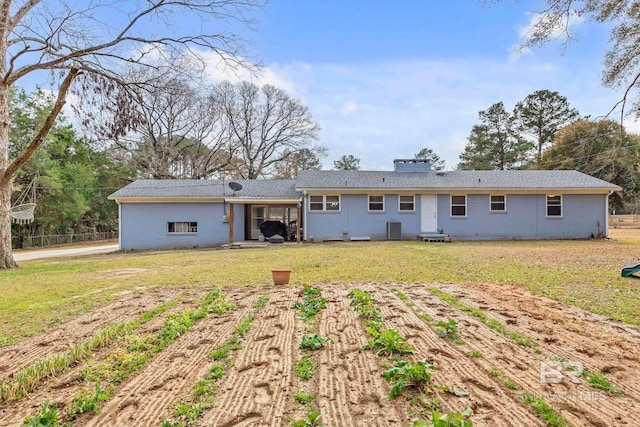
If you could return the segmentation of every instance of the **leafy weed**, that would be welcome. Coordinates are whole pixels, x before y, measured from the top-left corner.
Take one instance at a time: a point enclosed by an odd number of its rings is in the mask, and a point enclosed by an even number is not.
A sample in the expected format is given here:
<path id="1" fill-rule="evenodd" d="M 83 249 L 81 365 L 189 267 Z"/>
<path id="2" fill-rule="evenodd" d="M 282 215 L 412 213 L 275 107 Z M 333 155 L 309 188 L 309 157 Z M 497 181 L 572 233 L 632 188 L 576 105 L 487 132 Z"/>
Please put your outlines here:
<path id="1" fill-rule="evenodd" d="M 425 358 L 415 363 L 404 360 L 399 361 L 394 367 L 382 373 L 382 376 L 389 382 L 393 383 L 392 387 L 387 398 L 390 400 L 402 394 L 405 388 L 410 387 L 419 387 L 430 382 L 432 374 L 427 370 L 436 370 L 435 366 L 429 363 Z"/>

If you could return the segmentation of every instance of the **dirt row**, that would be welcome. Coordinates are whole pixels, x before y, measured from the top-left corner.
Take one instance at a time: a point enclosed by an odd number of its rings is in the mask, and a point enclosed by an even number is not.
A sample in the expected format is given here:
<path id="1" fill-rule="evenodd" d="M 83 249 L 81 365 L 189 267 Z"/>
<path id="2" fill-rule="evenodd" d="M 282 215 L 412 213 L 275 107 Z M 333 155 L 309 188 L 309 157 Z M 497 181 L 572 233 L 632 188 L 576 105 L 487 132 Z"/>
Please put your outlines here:
<path id="1" fill-rule="evenodd" d="M 240 341 L 241 349 L 232 353 L 233 363 L 216 385 L 212 406 L 198 417 L 198 426 L 288 426 L 304 412 L 292 397 L 301 388 L 315 395 L 309 406 L 320 409 L 325 426 L 408 426 L 415 417 L 425 420 L 434 407 L 446 413 L 472 407 L 474 426 L 546 426 L 533 408 L 522 401 L 522 392 L 542 396 L 574 426 L 632 426 L 640 417 L 640 330 L 531 294 L 518 286 L 483 284 L 333 284 L 322 287 L 322 296 L 327 299 L 327 307 L 319 312 L 311 328 L 291 306 L 299 297 L 299 287 L 237 288 L 222 291 L 237 308 L 221 315 L 212 314 L 198 323 L 115 388 L 98 413 L 84 414 L 75 425 L 100 426 L 157 426 L 172 415 L 177 403 L 188 397 L 197 381 L 205 378 L 211 366 L 211 352 L 233 336 L 234 330 L 248 315 L 256 316 L 250 330 Z M 152 290 L 123 296 L 114 303 L 51 330 L 0 350 L 0 373 L 6 382 L 21 369 L 49 355 L 59 353 L 110 324 L 131 321 L 144 312 L 174 299 L 180 303 L 142 326 L 140 334 L 157 332 L 170 314 L 195 306 L 207 290 Z M 413 360 L 426 358 L 437 367 L 421 405 L 402 396 L 388 401 L 390 386 L 381 375 L 387 360 L 361 348 L 370 338 L 350 304 L 348 293 L 355 287 L 372 292 L 381 310 L 386 328 L 396 328 L 418 352 L 408 357 Z M 119 348 L 117 343 L 95 351 L 92 359 L 44 382 L 39 388 L 17 402 L 0 405 L 0 426 L 21 426 L 26 416 L 36 415 L 42 401 L 57 402 L 62 411 L 68 407 L 74 395 L 89 385 L 80 381 L 80 372 L 87 364 L 106 359 Z M 549 384 L 541 381 L 541 363 L 557 360 L 579 362 L 590 371 L 603 372 L 621 394 L 613 396 L 593 388 L 584 381 Z M 522 346 L 487 326 L 469 313 L 453 307 L 430 292 L 427 288 L 435 286 L 535 342 L 533 347 Z M 334 342 L 313 353 L 317 366 L 313 379 L 304 383 L 294 375 L 294 364 L 304 356 L 299 344 L 303 335 L 312 331 Z M 439 337 L 436 321 L 456 320 L 459 331 L 458 342 Z M 264 308 L 255 308 L 254 303 L 263 292 L 270 298 Z M 457 397 L 446 389 L 465 391 L 469 396 Z M 516 387 L 504 386 L 507 380 Z"/>

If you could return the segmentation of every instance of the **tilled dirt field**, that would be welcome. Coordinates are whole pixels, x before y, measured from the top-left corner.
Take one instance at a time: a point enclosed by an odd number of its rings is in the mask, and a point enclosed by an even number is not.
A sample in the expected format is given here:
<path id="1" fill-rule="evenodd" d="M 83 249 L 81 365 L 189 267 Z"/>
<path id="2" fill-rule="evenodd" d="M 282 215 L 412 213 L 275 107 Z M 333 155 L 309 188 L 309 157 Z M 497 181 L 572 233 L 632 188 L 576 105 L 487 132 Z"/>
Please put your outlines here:
<path id="1" fill-rule="evenodd" d="M 523 396 L 541 398 L 572 426 L 636 426 L 640 417 L 640 330 L 533 294 L 517 286 L 485 284 L 335 284 L 319 287 L 326 304 L 311 321 L 305 321 L 292 305 L 301 298 L 302 287 L 235 288 L 222 290 L 222 296 L 234 305 L 220 312 L 210 311 L 161 347 L 151 350 L 140 343 L 155 343 L 167 324 L 184 317 L 183 312 L 197 310 L 209 290 L 159 289 L 124 295 L 112 304 L 56 328 L 0 350 L 0 387 L 15 384 L 27 372 L 57 354 L 62 354 L 112 324 L 135 321 L 140 315 L 164 304 L 167 308 L 70 364 L 67 368 L 42 378 L 23 395 L 3 394 L 0 403 L 0 425 L 21 426 L 27 417 L 37 416 L 44 401 L 57 406 L 59 421 L 86 426 L 149 426 L 173 425 L 232 426 L 286 426 L 305 418 L 308 410 L 318 409 L 324 426 L 410 426 L 415 418 L 429 423 L 432 408 L 444 413 L 473 409 L 473 426 L 543 426 L 548 424 Z M 376 355 L 376 351 L 362 349 L 371 337 L 351 305 L 350 291 L 356 288 L 372 293 L 387 328 L 397 330 L 417 352 L 392 358 Z M 399 358 L 414 361 L 425 359 L 436 366 L 429 384 L 408 389 L 393 400 L 387 398 L 392 386 L 380 375 Z M 605 391 L 588 384 L 586 377 L 576 377 L 562 370 L 549 377 L 548 365 L 603 374 L 616 390 Z M 108 394 L 97 400 L 98 407 L 68 416 L 80 396 L 93 396 L 97 381 Z M 332 339 L 316 351 L 299 349 L 302 337 L 311 334 Z M 437 321 L 456 321 L 457 339 L 442 338 Z M 314 361 L 311 379 L 301 380 L 296 366 L 304 358 Z M 184 403 L 204 402 L 197 411 L 175 412 Z M 300 390 L 311 394 L 307 402 L 295 401 Z M 229 343 L 234 344 L 223 358 L 215 353 Z M 224 373 L 212 377 L 213 365 L 223 366 Z M 457 304 L 448 302 L 441 292 L 456 298 Z M 108 375 L 95 374 L 107 365 Z M 524 344 L 515 337 L 529 339 Z M 249 326 L 239 333 L 242 323 Z"/>

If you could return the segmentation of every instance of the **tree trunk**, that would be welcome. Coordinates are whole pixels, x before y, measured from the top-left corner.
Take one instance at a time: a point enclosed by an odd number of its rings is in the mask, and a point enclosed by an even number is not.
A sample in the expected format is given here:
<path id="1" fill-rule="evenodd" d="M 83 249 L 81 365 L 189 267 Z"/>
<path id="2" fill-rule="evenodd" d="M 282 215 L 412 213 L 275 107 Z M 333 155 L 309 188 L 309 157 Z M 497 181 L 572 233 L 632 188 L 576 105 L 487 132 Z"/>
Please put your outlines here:
<path id="1" fill-rule="evenodd" d="M 0 188 L 0 270 L 16 268 L 17 265 L 13 257 L 11 239 L 11 218 L 10 214 L 11 202 L 11 180 L 9 182 L 1 185 Z"/>
<path id="2" fill-rule="evenodd" d="M 13 257 L 11 239 L 11 218 L 10 214 L 11 204 L 12 180 L 0 180 L 0 270 L 16 268 L 17 266 Z M 8 149 L 9 143 L 8 139 L 9 125 L 9 87 L 0 83 L 0 177 L 3 176 L 8 166 Z"/>

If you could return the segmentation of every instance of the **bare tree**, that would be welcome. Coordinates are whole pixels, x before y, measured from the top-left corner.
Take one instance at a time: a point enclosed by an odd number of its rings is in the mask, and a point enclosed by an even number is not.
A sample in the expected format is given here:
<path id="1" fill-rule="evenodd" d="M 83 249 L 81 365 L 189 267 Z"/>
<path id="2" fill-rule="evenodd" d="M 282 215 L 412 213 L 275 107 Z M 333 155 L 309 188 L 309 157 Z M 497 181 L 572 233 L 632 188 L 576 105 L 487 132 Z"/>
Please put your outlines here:
<path id="1" fill-rule="evenodd" d="M 229 163 L 232 150 L 228 143 L 228 132 L 222 119 L 220 104 L 216 99 L 214 90 L 203 82 L 201 76 L 190 68 L 177 65 L 174 70 L 167 71 L 154 69 L 138 70 L 127 78 L 132 82 L 149 81 L 152 85 L 131 87 L 136 95 L 132 107 L 138 111 L 143 120 L 137 130 L 115 138 L 113 145 L 143 177 L 159 179 L 196 179 L 207 178 L 221 170 Z"/>
<path id="2" fill-rule="evenodd" d="M 616 108 L 620 107 L 620 120 L 622 121 L 627 110 L 627 104 L 631 104 L 630 114 L 640 117 L 640 101 L 638 93 L 640 86 L 640 45 L 638 41 L 638 29 L 640 22 L 639 4 L 637 0 L 545 0 L 546 6 L 539 14 L 537 19 L 530 29 L 522 47 L 530 47 L 543 44 L 560 36 L 568 43 L 574 36 L 571 30 L 571 23 L 574 18 L 579 17 L 601 23 L 612 24 L 610 32 L 611 48 L 605 55 L 602 81 L 605 86 L 623 90 L 622 99 L 609 111 L 610 115 Z M 501 0 L 483 0 L 487 2 L 498 2 Z"/>
<path id="3" fill-rule="evenodd" d="M 265 85 L 260 88 L 251 82 L 241 82 L 235 85 L 224 81 L 218 88 L 218 96 L 230 133 L 231 145 L 235 147 L 236 175 L 247 180 L 276 175 L 275 165 L 304 149 L 308 149 L 319 154 L 321 149 L 313 144 L 318 138 L 319 126 L 313 119 L 307 107 L 297 100 L 291 98 L 282 90 L 270 85 Z"/>
<path id="4" fill-rule="evenodd" d="M 72 90 L 82 99 L 95 107 L 100 98 L 115 99 L 119 114 L 113 116 L 116 120 L 103 126 L 102 130 L 116 135 L 134 127 L 142 121 L 128 106 L 129 94 L 119 74 L 123 64 L 149 64 L 151 60 L 169 52 L 187 49 L 206 49 L 219 53 L 222 60 L 239 65 L 243 62 L 237 58 L 243 53 L 244 42 L 231 32 L 203 33 L 201 29 L 226 21 L 248 22 L 248 13 L 263 0 L 165 0 L 122 2 L 108 0 L 44 2 L 40 0 L 0 0 L 0 123 L 0 269 L 14 268 L 16 264 L 13 258 L 11 247 L 10 215 L 12 179 L 15 173 L 41 145 Z M 58 90 L 54 106 L 41 127 L 35 134 L 26 148 L 13 159 L 9 159 L 9 92 L 12 85 L 28 76 L 41 76 L 47 72 Z M 189 31 L 175 24 L 181 20 L 189 23 Z"/>

